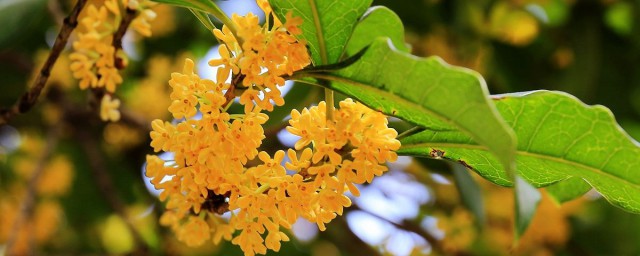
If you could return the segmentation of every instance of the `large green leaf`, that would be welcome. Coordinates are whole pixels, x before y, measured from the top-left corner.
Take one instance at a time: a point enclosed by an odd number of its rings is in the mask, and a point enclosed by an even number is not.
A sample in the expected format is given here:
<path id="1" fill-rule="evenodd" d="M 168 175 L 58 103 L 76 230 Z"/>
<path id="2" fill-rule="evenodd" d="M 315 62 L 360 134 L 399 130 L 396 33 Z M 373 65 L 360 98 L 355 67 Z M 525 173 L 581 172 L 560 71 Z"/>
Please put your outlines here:
<path id="1" fill-rule="evenodd" d="M 405 52 L 409 52 L 409 49 L 405 43 L 404 38 L 404 28 L 401 20 L 394 12 L 386 7 L 380 6 L 376 6 L 368 9 L 356 25 L 346 47 L 346 53 L 351 56 L 355 54 L 365 47 L 369 45 L 376 39 L 380 37 L 389 37 L 396 49 Z"/>
<path id="2" fill-rule="evenodd" d="M 286 14 L 291 12 L 294 17 L 300 17 L 304 20 L 300 27 L 303 32 L 300 38 L 307 42 L 314 65 L 324 65 L 338 62 L 342 56 L 346 45 L 352 33 L 355 24 L 371 4 L 372 0 L 351 0 L 347 1 L 323 0 L 271 0 L 270 3 L 275 13 L 283 21 Z"/>
<path id="3" fill-rule="evenodd" d="M 556 203 L 560 204 L 574 199 L 586 193 L 593 188 L 580 177 L 573 177 L 563 180 L 545 187 L 547 193 Z"/>
<path id="4" fill-rule="evenodd" d="M 640 167 L 640 146 L 619 127 L 610 111 L 603 106 L 588 106 L 572 96 L 561 92 L 538 91 L 534 92 L 503 95 L 495 97 L 496 105 L 501 114 L 517 134 L 518 142 L 516 161 L 519 175 L 536 187 L 548 186 L 555 183 L 559 186 L 576 185 L 572 182 L 556 183 L 575 177 L 583 179 L 602 194 L 607 200 L 631 212 L 640 213 L 640 176 L 637 171 Z M 454 131 L 425 131 L 402 139 L 403 145 L 399 153 L 409 155 L 428 156 L 435 151 L 440 152 L 440 157 L 461 162 L 477 171 L 482 176 L 498 184 L 508 186 L 512 184 L 494 156 L 490 154 L 487 147 L 474 142 L 472 138 L 462 133 Z"/>
<path id="5" fill-rule="evenodd" d="M 380 38 L 374 42 L 360 59 L 350 66 L 335 73 L 299 73 L 295 78 L 335 90 L 354 98 L 374 109 L 433 131 L 460 131 L 489 148 L 494 152 L 503 165 L 511 169 L 515 154 L 515 141 L 513 133 L 500 117 L 488 96 L 486 86 L 480 75 L 473 71 L 463 68 L 448 65 L 438 57 L 420 58 L 395 50 L 390 41 Z M 321 81 L 331 81 L 325 84 Z M 432 154 L 438 154 L 435 150 Z"/>

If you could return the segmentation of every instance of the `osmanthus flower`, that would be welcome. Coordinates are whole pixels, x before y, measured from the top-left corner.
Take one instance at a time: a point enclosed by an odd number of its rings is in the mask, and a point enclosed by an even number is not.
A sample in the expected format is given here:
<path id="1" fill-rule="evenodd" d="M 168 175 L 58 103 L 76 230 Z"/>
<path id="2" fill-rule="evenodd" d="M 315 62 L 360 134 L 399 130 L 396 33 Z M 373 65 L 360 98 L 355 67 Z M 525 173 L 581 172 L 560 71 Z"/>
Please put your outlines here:
<path id="1" fill-rule="evenodd" d="M 116 99 L 112 99 L 111 95 L 107 94 L 105 95 L 104 95 L 101 101 L 100 112 L 100 116 L 102 120 L 107 121 L 118 121 L 120 118 L 120 113 L 118 109 L 120 105 L 120 100 Z"/>
<path id="2" fill-rule="evenodd" d="M 145 37 L 150 37 L 152 34 L 150 21 L 154 21 L 157 15 L 154 11 L 149 8 L 153 7 L 156 4 L 146 0 L 126 0 L 122 3 L 126 3 L 128 8 L 139 12 L 139 15 L 131 22 L 130 27 L 134 29 L 137 33 Z"/>
<path id="3" fill-rule="evenodd" d="M 273 14 L 268 2 L 263 0 L 258 0 L 259 5 L 265 13 L 267 20 L 264 24 L 260 26 L 258 17 L 254 14 L 250 13 L 245 16 L 231 15 L 237 31 L 235 36 L 226 25 L 219 29 L 214 29 L 214 35 L 224 43 L 219 49 L 221 58 L 210 60 L 208 65 L 220 67 L 217 72 L 230 73 L 243 76 L 242 83 L 235 86 L 245 89 L 240 98 L 242 104 L 249 108 L 251 101 L 263 110 L 273 111 L 273 105 L 280 106 L 285 104 L 278 87 L 284 85 L 283 75 L 290 75 L 295 71 L 309 65 L 310 59 L 304 42 L 296 39 L 297 35 L 301 34 L 301 30 L 296 27 L 302 23 L 301 18 L 288 15 L 285 24 L 281 23 Z"/>
<path id="4" fill-rule="evenodd" d="M 178 234 L 179 239 L 185 242 L 188 246 L 199 246 L 205 243 L 205 241 L 209 240 L 211 233 L 209 229 L 209 225 L 201 218 L 197 216 L 190 216 L 187 221 L 187 222 Z"/>
<path id="5" fill-rule="evenodd" d="M 151 36 L 149 21 L 155 18 L 155 14 L 149 8 L 152 4 L 146 0 L 103 0 L 100 5 L 91 4 L 80 14 L 79 25 L 75 31 L 77 39 L 72 43 L 74 51 L 69 56 L 71 62 L 70 67 L 73 77 L 80 80 L 79 85 L 80 89 L 95 88 L 103 88 L 109 93 L 113 94 L 118 86 L 124 81 L 118 70 L 123 69 L 128 61 L 122 49 L 116 49 L 113 42 L 114 34 L 118 29 L 122 20 L 122 11 L 125 7 L 140 12 L 131 23 L 131 28 L 144 36 Z M 113 120 L 104 115 L 100 115 L 104 121 Z"/>
<path id="6" fill-rule="evenodd" d="M 400 146 L 400 142 L 396 140 L 397 132 L 393 129 L 387 127 L 388 121 L 384 115 L 350 99 L 340 102 L 340 109 L 335 110 L 335 120 L 326 121 L 326 105 L 323 101 L 318 105 L 302 111 L 293 110 L 291 115 L 290 126 L 286 129 L 302 139 L 295 144 L 297 149 L 310 145 L 314 145 L 311 159 L 312 167 L 306 168 L 306 174 L 312 176 L 314 186 L 313 191 L 317 191 L 317 195 L 313 197 L 310 203 L 315 216 L 311 216 L 311 221 L 315 220 L 321 230 L 325 229 L 323 225 L 338 215 L 342 215 L 342 207 L 348 207 L 351 203 L 343 194 L 347 189 L 355 195 L 360 194 L 354 184 L 361 184 L 365 182 L 371 182 L 374 176 L 378 176 L 389 169 L 383 164 L 388 161 L 394 161 L 398 158 L 395 152 Z M 302 159 L 297 160 L 293 157 L 292 164 L 287 165 L 297 169 Z M 366 150 L 360 147 L 366 145 Z"/>
<path id="7" fill-rule="evenodd" d="M 156 188 L 162 190 L 159 199 L 166 202 L 166 210 L 160 220 L 162 225 L 170 227 L 180 240 L 191 246 L 198 246 L 208 239 L 218 244 L 223 238 L 240 247 L 246 255 L 264 254 L 269 250 L 279 251 L 282 242 L 290 239 L 281 229 L 290 227 L 301 217 L 317 224 L 321 230 L 326 230 L 325 224 L 342 214 L 344 207 L 351 206 L 351 201 L 345 194 L 346 190 L 358 196 L 356 185 L 366 182 L 388 170 L 384 164 L 397 158 L 394 152 L 400 147 L 395 130 L 388 128 L 385 116 L 349 99 L 341 102 L 333 120 L 327 120 L 327 105 L 324 101 L 313 107 L 292 111 L 288 131 L 301 137 L 293 149 L 266 152 L 259 149 L 265 136 L 263 126 L 270 116 L 262 112 L 284 103 L 278 87 L 284 83 L 283 77 L 303 68 L 311 62 L 304 43 L 296 39 L 302 20 L 288 14 L 284 24 L 273 15 L 267 0 L 258 0 L 258 5 L 266 12 L 267 22 L 260 26 L 257 16 L 250 14 L 244 16 L 232 15 L 236 35 L 226 25 L 213 33 L 223 44 L 219 49 L 222 58 L 209 61 L 218 71 L 215 81 L 201 78 L 194 71 L 194 62 L 186 59 L 182 72 L 172 74 L 169 83 L 172 89 L 170 111 L 177 123 L 156 120 L 152 122 L 151 145 L 155 151 L 173 152 L 173 160 L 163 160 L 156 156 L 147 156 L 146 174 Z M 227 114 L 228 105 L 232 103 L 236 92 L 242 92 L 239 103 L 244 106 L 244 114 Z M 231 215 L 227 220 L 220 216 L 227 212 Z M 286 155 L 289 162 L 283 163 Z"/>

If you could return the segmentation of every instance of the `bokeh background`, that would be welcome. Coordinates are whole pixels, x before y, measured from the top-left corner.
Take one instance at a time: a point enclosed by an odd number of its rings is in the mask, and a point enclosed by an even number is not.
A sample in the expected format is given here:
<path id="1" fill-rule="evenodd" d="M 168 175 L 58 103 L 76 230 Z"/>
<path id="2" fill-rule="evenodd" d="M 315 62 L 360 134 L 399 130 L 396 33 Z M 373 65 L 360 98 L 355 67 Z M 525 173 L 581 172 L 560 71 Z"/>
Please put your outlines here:
<path id="1" fill-rule="evenodd" d="M 217 53 L 216 40 L 188 11 L 164 5 L 153 7 L 158 16 L 152 24 L 153 37 L 142 39 L 131 33 L 125 36 L 124 48 L 131 59 L 123 73 L 124 83 L 115 94 L 123 101 L 122 110 L 129 118 L 117 123 L 102 123 L 96 114 L 88 115 L 96 104 L 90 93 L 78 89 L 78 84 L 69 71 L 68 48 L 55 66 L 46 90 L 33 110 L 12 120 L 10 125 L 0 126 L 0 254 L 6 253 L 4 244 L 12 238 L 17 249 L 41 255 L 100 254 L 239 255 L 242 251 L 229 243 L 189 249 L 177 241 L 169 230 L 159 225 L 157 219 L 163 208 L 143 174 L 145 154 L 154 154 L 149 146 L 148 123 L 155 118 L 170 120 L 167 82 L 171 72 L 178 71 L 186 56 L 197 60 L 200 76 L 214 77 L 214 70 L 205 63 Z M 344 214 L 330 223 L 326 232 L 319 232 L 314 224 L 299 220 L 292 230 L 293 242 L 284 243 L 279 255 L 423 255 L 432 252 L 443 255 L 640 255 L 640 216 L 629 214 L 609 204 L 594 191 L 560 206 L 545 195 L 531 226 L 518 242 L 514 243 L 512 190 L 491 184 L 451 163 L 404 157 L 390 167 L 390 172 L 361 188 L 362 194 Z M 483 75 L 492 94 L 543 89 L 566 91 L 588 104 L 601 104 L 610 108 L 618 121 L 632 137 L 640 137 L 640 1 L 613 0 L 380 0 L 373 3 L 393 9 L 404 22 L 407 42 L 417 56 L 438 55 L 449 63 L 474 69 Z M 11 106 L 31 83 L 47 55 L 63 19 L 75 2 L 71 0 L 0 0 L 0 106 Z M 290 109 L 308 106 L 322 99 L 322 89 L 290 83 L 285 107 L 275 111 L 265 130 L 268 135 L 262 146 L 270 152 L 292 145 L 296 138 L 282 131 Z M 32 216 L 16 228 L 13 224 L 20 211 L 33 170 L 44 167 L 43 174 L 33 188 L 36 195 Z M 218 1 L 224 12 L 260 12 L 251 0 Z M 399 130 L 408 128 L 401 121 L 392 120 Z"/>

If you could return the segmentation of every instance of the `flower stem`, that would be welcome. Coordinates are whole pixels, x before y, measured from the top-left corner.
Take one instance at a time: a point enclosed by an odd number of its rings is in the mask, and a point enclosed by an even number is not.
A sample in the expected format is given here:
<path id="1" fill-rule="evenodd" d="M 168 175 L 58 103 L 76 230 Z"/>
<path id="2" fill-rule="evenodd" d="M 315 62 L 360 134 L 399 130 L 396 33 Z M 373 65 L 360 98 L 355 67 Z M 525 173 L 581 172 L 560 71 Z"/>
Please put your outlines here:
<path id="1" fill-rule="evenodd" d="M 333 116 L 334 104 L 334 93 L 331 89 L 325 88 L 325 99 L 327 106 L 326 113 L 327 123 L 334 120 Z"/>
<path id="2" fill-rule="evenodd" d="M 260 186 L 255 192 L 259 194 L 263 193 L 268 189 L 271 187 L 267 184 L 264 184 Z"/>

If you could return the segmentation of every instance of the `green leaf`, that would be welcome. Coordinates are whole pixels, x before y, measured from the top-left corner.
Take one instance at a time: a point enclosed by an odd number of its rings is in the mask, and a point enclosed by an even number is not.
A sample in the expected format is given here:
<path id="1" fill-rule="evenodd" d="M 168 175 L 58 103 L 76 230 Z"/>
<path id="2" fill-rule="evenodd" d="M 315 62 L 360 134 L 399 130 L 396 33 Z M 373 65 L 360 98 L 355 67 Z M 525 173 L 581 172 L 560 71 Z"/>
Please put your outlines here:
<path id="1" fill-rule="evenodd" d="M 559 204 L 570 201 L 574 199 L 583 195 L 593 188 L 581 178 L 577 177 L 571 177 L 567 179 L 559 182 L 558 182 L 544 188 L 548 194 L 555 202 Z"/>
<path id="2" fill-rule="evenodd" d="M 324 0 L 271 0 L 270 3 L 276 15 L 284 22 L 285 16 L 290 11 L 294 17 L 300 17 L 304 20 L 300 27 L 303 32 L 300 37 L 307 42 L 314 65 L 324 65 L 338 62 L 342 56 L 346 45 L 352 33 L 355 24 L 371 4 L 372 0 L 352 0 L 346 1 Z"/>
<path id="3" fill-rule="evenodd" d="M 207 13 L 194 9 L 190 8 L 189 9 L 192 13 L 201 23 L 204 26 L 210 31 L 212 32 L 215 28 L 216 29 L 215 25 L 212 23 Z"/>
<path id="4" fill-rule="evenodd" d="M 41 17 L 46 10 L 46 1 L 42 0 L 23 0 L 19 1 L 15 0 L 16 1 L 0 1 L 0 24 L 3 24 L 0 27 L 0 46 L 4 46 L 9 44 L 25 34 L 25 31 L 30 31 L 36 25 L 34 21 L 38 19 L 34 17 Z"/>
<path id="5" fill-rule="evenodd" d="M 519 175 L 538 188 L 574 177 L 578 177 L 586 181 L 612 203 L 631 212 L 640 213 L 640 176 L 637 171 L 640 167 L 640 146 L 619 127 L 610 111 L 602 106 L 588 106 L 569 94 L 560 92 L 538 91 L 534 92 L 500 95 L 495 98 L 496 105 L 501 114 L 517 134 L 518 140 L 516 159 Z M 498 165 L 499 161 L 489 153 L 488 148 L 477 143 L 467 135 L 454 131 L 426 131 L 401 139 L 403 145 L 398 154 L 425 156 L 429 157 L 431 152 L 438 151 L 443 158 L 463 162 L 474 169 L 482 176 L 495 183 L 507 186 L 512 185 L 505 173 Z"/>
<path id="6" fill-rule="evenodd" d="M 461 131 L 492 150 L 498 157 L 503 165 L 512 168 L 515 155 L 515 141 L 513 133 L 500 117 L 488 96 L 486 86 L 481 76 L 472 70 L 448 65 L 438 57 L 420 58 L 395 50 L 389 41 L 381 38 L 375 41 L 361 58 L 350 66 L 336 73 L 300 73 L 300 80 L 338 91 L 356 99 L 368 106 L 389 115 L 395 116 L 411 123 L 431 130 L 446 131 Z M 331 83 L 320 83 L 323 79 Z"/>
<path id="7" fill-rule="evenodd" d="M 470 174 L 468 169 L 464 166 L 460 164 L 453 164 L 452 168 L 453 176 L 455 181 L 455 185 L 458 190 L 464 206 L 474 215 L 476 219 L 475 223 L 479 226 L 482 226 L 485 221 L 484 206 L 484 202 L 482 196 L 482 191 L 480 187 Z"/>
<path id="8" fill-rule="evenodd" d="M 401 19 L 391 10 L 382 6 L 370 7 L 362 18 L 358 22 L 347 44 L 346 51 L 347 55 L 352 56 L 365 47 L 369 45 L 376 39 L 380 37 L 389 37 L 397 50 L 405 52 L 409 52 L 409 49 L 404 41 L 404 29 Z"/>
<path id="9" fill-rule="evenodd" d="M 540 192 L 530 184 L 516 175 L 515 184 L 515 214 L 515 226 L 516 230 L 515 235 L 516 240 L 520 238 L 524 233 L 533 219 L 537 208 L 542 198 Z"/>
<path id="10" fill-rule="evenodd" d="M 151 0 L 159 3 L 169 4 L 177 6 L 201 11 L 212 15 L 225 24 L 231 24 L 231 22 L 224 12 L 211 0 Z"/>

